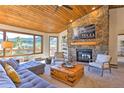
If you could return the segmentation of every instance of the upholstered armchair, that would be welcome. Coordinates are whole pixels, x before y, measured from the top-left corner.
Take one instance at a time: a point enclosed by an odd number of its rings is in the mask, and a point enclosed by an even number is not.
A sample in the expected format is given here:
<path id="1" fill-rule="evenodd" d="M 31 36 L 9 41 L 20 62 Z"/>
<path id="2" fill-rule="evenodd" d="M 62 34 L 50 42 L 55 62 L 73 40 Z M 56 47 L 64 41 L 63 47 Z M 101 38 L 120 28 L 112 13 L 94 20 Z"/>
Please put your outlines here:
<path id="1" fill-rule="evenodd" d="M 101 70 L 101 76 L 103 76 L 104 69 L 105 70 L 109 70 L 111 74 L 111 68 L 110 63 L 111 59 L 110 55 L 100 54 L 98 54 L 95 61 L 92 60 L 92 58 L 89 62 L 89 65 L 88 70 L 90 70 L 90 67 L 94 67 L 100 70 Z"/>
<path id="2" fill-rule="evenodd" d="M 55 52 L 54 57 L 52 59 L 52 64 L 54 64 L 55 66 L 56 63 L 61 64 L 65 61 L 63 52 Z"/>

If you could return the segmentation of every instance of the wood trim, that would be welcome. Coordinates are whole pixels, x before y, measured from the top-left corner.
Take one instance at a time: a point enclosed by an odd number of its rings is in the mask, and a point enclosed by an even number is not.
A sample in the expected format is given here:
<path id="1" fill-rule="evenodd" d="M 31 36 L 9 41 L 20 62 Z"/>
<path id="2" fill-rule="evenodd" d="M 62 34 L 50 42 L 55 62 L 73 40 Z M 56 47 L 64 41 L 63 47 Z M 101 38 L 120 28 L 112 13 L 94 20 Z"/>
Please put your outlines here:
<path id="1" fill-rule="evenodd" d="M 27 54 L 17 55 L 13 55 L 9 56 L 11 55 L 7 56 L 0 56 L 0 58 L 5 57 L 5 58 L 10 57 L 22 56 L 26 56 L 38 54 L 42 54 L 40 53 L 34 53 L 36 54 L 32 53 L 31 54 Z"/>
<path id="2" fill-rule="evenodd" d="M 88 42 L 84 42 L 78 41 L 80 42 L 71 42 L 71 45 L 83 45 L 94 46 L 98 44 L 97 42 L 90 42 L 92 41 Z"/>
<path id="3" fill-rule="evenodd" d="M 13 30 L 1 29 L 0 30 L 0 31 L 7 32 L 18 33 L 23 34 L 34 35 L 38 35 L 40 34 L 32 33 L 22 32 L 14 30 L 13 32 Z"/>
<path id="4" fill-rule="evenodd" d="M 8 56 L 4 56 L 4 58 L 11 57 L 22 56 L 26 56 L 33 55 L 35 54 L 25 54 L 21 55 L 16 55 Z M 0 56 L 1 59 L 3 56 Z"/>
<path id="5" fill-rule="evenodd" d="M 124 35 L 124 34 L 117 34 L 120 35 Z"/>
<path id="6" fill-rule="evenodd" d="M 120 8 L 124 8 L 124 5 L 109 5 L 109 9 L 113 9 Z"/>

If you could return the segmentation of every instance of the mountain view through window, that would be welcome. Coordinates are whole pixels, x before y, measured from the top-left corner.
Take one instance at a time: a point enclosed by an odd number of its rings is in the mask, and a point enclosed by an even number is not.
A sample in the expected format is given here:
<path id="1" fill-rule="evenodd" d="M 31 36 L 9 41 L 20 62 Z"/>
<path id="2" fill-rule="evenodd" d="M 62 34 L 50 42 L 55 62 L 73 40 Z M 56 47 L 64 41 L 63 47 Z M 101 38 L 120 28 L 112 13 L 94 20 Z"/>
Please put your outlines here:
<path id="1" fill-rule="evenodd" d="M 7 32 L 6 35 L 6 39 L 9 41 L 15 42 L 14 43 L 13 49 L 12 52 L 13 50 L 12 54 L 15 55 L 29 54 L 32 54 L 33 52 L 33 41 L 34 43 L 33 39 L 33 35 L 20 34 L 18 33 Z M 6 54 L 7 55 L 10 53 L 7 53 L 9 51 L 6 51 Z"/>

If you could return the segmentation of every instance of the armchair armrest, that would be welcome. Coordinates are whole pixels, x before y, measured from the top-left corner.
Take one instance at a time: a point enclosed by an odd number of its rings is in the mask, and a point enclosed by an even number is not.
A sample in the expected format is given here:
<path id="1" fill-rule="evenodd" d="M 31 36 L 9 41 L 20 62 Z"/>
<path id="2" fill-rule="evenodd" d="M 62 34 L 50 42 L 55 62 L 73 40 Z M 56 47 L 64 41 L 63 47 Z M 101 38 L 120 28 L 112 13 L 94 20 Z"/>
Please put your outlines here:
<path id="1" fill-rule="evenodd" d="M 110 62 L 102 62 L 103 64 L 108 63 Z"/>
<path id="2" fill-rule="evenodd" d="M 108 63 L 109 66 L 109 62 L 104 62 L 101 64 L 105 65 L 104 64 Z"/>
<path id="3" fill-rule="evenodd" d="M 110 64 L 108 63 L 110 62 L 102 62 L 102 68 L 103 68 L 107 67 L 105 66 L 108 65 L 107 68 L 111 68 Z"/>
<path id="4" fill-rule="evenodd" d="M 20 60 L 18 59 L 14 59 L 19 63 L 20 63 Z"/>

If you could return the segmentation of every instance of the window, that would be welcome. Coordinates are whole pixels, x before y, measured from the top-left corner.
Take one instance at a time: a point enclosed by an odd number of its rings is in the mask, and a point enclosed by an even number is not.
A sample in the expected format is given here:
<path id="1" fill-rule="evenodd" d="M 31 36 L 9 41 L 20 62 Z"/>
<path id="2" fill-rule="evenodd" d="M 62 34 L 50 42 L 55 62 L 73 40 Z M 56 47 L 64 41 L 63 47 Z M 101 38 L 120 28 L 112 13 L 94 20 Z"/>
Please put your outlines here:
<path id="1" fill-rule="evenodd" d="M 29 54 L 33 54 L 33 41 L 34 43 L 33 39 L 33 35 L 21 34 L 17 33 L 7 32 L 6 35 L 6 39 L 9 41 L 13 41 L 14 42 L 14 46 L 12 50 L 12 55 L 18 55 Z M 6 50 L 6 55 L 8 55 L 7 51 Z"/>
<path id="2" fill-rule="evenodd" d="M 49 42 L 50 46 L 49 44 L 50 50 L 50 56 L 54 56 L 55 52 L 59 51 L 58 50 L 58 37 L 54 36 L 50 36 L 49 38 Z"/>
<path id="3" fill-rule="evenodd" d="M 41 41 L 43 41 L 41 36 L 35 36 L 35 53 L 41 53 L 42 51 L 42 46 L 43 42 Z"/>
<path id="4" fill-rule="evenodd" d="M 0 56 L 3 56 L 3 49 L 1 45 L 1 43 L 3 40 L 3 33 L 4 32 L 0 31 Z"/>
<path id="5" fill-rule="evenodd" d="M 31 54 L 35 54 L 42 53 L 43 49 L 43 36 L 39 35 L 32 34 L 28 34 L 16 32 L 5 31 L 4 33 L 4 31 L 0 31 L 0 56 L 17 56 Z M 12 51 L 12 53 L 11 55 L 10 49 L 5 49 L 4 51 L 1 45 L 1 42 L 5 40 L 3 39 L 10 41 L 12 41 L 14 44 Z"/>

